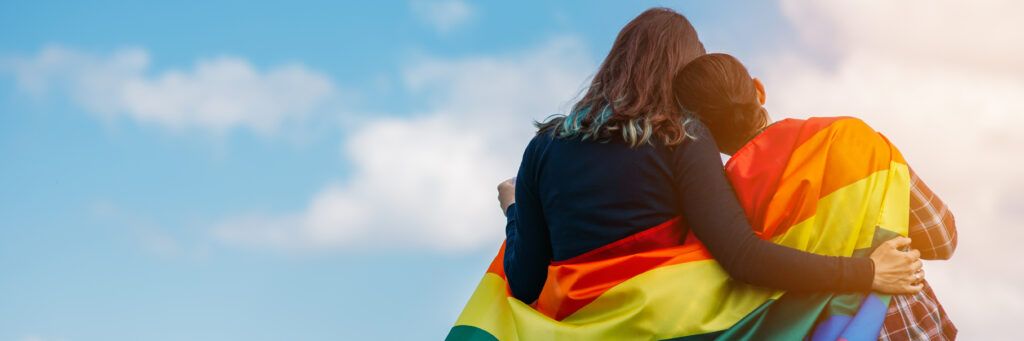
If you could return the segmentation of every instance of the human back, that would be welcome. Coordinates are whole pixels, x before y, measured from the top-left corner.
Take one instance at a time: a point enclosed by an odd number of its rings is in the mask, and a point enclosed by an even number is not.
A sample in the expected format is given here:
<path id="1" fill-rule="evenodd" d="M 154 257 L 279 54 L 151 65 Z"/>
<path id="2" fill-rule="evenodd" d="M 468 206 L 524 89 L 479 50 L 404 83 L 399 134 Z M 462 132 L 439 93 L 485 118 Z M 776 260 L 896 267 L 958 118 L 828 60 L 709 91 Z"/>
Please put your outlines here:
<path id="1" fill-rule="evenodd" d="M 535 184 L 550 232 L 554 261 L 566 260 L 678 216 L 679 207 L 675 190 L 670 190 L 674 185 L 673 150 L 664 146 L 648 145 L 632 147 L 620 139 L 613 138 L 606 142 L 583 141 L 577 138 L 555 138 L 548 134 L 539 134 L 529 143 L 528 152 L 533 158 L 523 162 L 524 171 L 520 177 L 526 183 Z"/>
<path id="2" fill-rule="evenodd" d="M 674 76 L 690 61 L 706 53 L 696 31 L 684 16 L 668 8 L 652 8 L 642 13 L 623 27 L 604 61 L 585 92 L 566 115 L 555 115 L 543 122 L 537 122 L 538 132 L 525 151 L 516 186 L 539 195 L 550 236 L 554 261 L 568 259 L 681 215 L 677 181 L 682 175 L 674 167 L 678 166 L 677 155 L 692 144 L 693 132 L 706 128 L 689 126 L 693 121 L 683 114 L 676 102 L 671 84 Z"/>

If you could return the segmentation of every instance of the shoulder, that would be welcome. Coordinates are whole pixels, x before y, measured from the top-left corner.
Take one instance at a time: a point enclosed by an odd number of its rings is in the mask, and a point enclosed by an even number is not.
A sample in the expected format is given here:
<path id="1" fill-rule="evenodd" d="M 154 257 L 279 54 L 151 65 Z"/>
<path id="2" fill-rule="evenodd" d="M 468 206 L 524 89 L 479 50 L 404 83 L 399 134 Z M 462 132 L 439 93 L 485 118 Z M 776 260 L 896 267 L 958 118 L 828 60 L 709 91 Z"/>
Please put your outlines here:
<path id="1" fill-rule="evenodd" d="M 546 149 L 555 139 L 554 133 L 550 131 L 539 131 L 533 136 L 527 145 L 526 150 L 527 154 L 535 153 L 536 151 Z"/>
<path id="2" fill-rule="evenodd" d="M 806 131 L 824 135 L 828 142 L 831 143 L 835 150 L 854 150 L 858 151 L 862 154 L 866 153 L 870 150 L 880 153 L 896 152 L 895 158 L 902 160 L 902 156 L 898 155 L 898 151 L 892 143 L 881 133 L 877 131 L 866 122 L 858 118 L 843 116 L 845 117 L 822 118 L 812 118 L 808 120 L 808 125 L 812 125 Z M 821 128 L 813 126 L 814 120 L 830 120 L 827 125 L 823 124 L 818 124 Z M 814 128 L 820 130 L 815 132 Z"/>
<path id="3" fill-rule="evenodd" d="M 676 155 L 685 154 L 695 151 L 711 152 L 718 155 L 717 144 L 709 128 L 702 122 L 698 119 L 694 118 L 686 121 L 684 126 L 687 136 L 684 142 L 677 146 L 671 148 Z"/>
<path id="4" fill-rule="evenodd" d="M 531 168 L 536 166 L 544 156 L 544 155 L 556 138 L 554 136 L 551 132 L 546 132 L 542 131 L 535 134 L 531 139 L 526 146 L 522 156 L 521 167 Z"/>
<path id="5" fill-rule="evenodd" d="M 721 170 L 722 164 L 721 156 L 716 142 L 708 127 L 704 123 L 694 118 L 683 126 L 687 133 L 687 137 L 685 141 L 678 145 L 670 147 L 663 147 L 669 155 L 670 160 L 677 172 L 685 173 L 696 168 L 701 168 L 714 166 Z"/>
<path id="6" fill-rule="evenodd" d="M 687 141 L 683 143 L 691 142 L 697 140 L 709 138 L 713 138 L 709 128 L 698 118 L 688 118 L 684 123 L 684 129 L 688 136 Z"/>
<path id="7" fill-rule="evenodd" d="M 826 126 L 831 129 L 847 132 L 870 132 L 874 133 L 875 131 L 872 127 L 860 118 L 849 116 L 837 116 L 835 117 L 812 117 L 807 120 L 807 124 Z"/>

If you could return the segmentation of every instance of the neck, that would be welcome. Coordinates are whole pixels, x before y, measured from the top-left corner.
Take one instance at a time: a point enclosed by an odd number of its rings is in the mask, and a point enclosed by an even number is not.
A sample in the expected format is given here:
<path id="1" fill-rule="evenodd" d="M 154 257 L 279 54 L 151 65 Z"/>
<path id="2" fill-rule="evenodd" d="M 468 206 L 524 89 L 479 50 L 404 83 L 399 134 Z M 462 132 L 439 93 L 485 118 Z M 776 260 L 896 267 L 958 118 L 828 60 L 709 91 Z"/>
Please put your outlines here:
<path id="1" fill-rule="evenodd" d="M 768 124 L 758 130 L 753 134 L 752 134 L 737 148 L 741 148 L 752 140 L 758 136 L 771 126 L 777 122 L 771 120 L 770 115 L 768 119 Z M 738 149 L 737 150 L 723 151 L 723 155 L 724 154 L 731 156 L 735 153 Z"/>

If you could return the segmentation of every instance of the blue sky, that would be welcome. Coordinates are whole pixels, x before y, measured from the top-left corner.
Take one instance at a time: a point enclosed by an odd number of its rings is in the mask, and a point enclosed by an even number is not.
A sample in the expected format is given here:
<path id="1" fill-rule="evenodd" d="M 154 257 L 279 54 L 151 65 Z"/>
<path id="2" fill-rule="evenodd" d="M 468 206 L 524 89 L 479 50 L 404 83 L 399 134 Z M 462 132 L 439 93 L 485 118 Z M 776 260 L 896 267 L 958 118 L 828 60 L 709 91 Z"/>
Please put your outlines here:
<path id="1" fill-rule="evenodd" d="M 764 76 L 782 117 L 816 113 L 879 112 L 867 120 L 909 145 L 904 152 L 932 168 L 937 187 L 965 206 L 965 216 L 999 231 L 1017 206 L 969 206 L 977 197 L 1002 198 L 1012 193 L 991 185 L 967 190 L 954 181 L 963 173 L 913 141 L 936 139 L 947 126 L 911 130 L 883 109 L 891 102 L 875 78 L 855 78 L 867 69 L 900 70 L 907 59 L 925 68 L 966 70 L 934 79 L 976 89 L 1014 91 L 1022 86 L 1019 68 L 997 76 L 974 66 L 1001 62 L 951 54 L 947 61 L 919 61 L 913 47 L 873 54 L 887 36 L 848 34 L 859 18 L 854 10 L 849 25 L 820 23 L 838 10 L 787 2 L 656 2 L 578 1 L 476 2 L 418 1 L 256 3 L 239 1 L 152 3 L 109 1 L 62 3 L 42 1 L 0 2 L 0 189 L 0 340 L 245 340 L 438 339 L 447 332 L 501 240 L 503 221 L 493 197 L 494 184 L 515 172 L 516 157 L 530 134 L 530 121 L 564 109 L 600 60 L 623 24 L 647 7 L 664 4 L 689 16 L 709 50 L 731 52 Z M 977 136 L 1000 136 L 995 152 L 1024 144 L 1006 131 L 1021 122 L 1003 114 L 1020 106 L 980 95 L 946 95 L 960 108 L 988 104 L 987 119 L 971 126 Z M 994 288 L 957 279 L 961 266 L 936 264 L 936 287 L 951 292 Z M 1016 274 L 994 281 L 1012 296 L 1001 309 L 1024 310 Z M 1009 162 L 992 176 L 1008 178 L 1024 166 Z M 966 310 L 972 297 L 956 296 L 948 305 Z M 1011 57 L 1021 55 L 1017 49 L 980 45 Z M 986 323 L 970 321 L 966 329 L 981 337 Z M 911 93 L 908 103 L 929 102 L 928 94 Z M 792 97 L 820 89 L 814 101 Z M 991 256 L 968 248 L 966 258 Z M 792 95 L 773 96 L 773 88 Z"/>

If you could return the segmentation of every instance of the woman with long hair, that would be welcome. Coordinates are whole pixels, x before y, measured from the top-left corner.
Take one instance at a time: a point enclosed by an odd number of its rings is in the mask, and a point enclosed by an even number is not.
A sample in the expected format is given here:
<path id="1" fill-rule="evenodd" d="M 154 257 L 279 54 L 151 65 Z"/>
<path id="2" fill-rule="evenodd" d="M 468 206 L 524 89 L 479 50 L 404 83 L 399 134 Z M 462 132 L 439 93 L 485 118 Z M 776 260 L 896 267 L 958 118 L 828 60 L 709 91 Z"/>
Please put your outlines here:
<path id="1" fill-rule="evenodd" d="M 902 236 L 880 244 L 868 257 L 839 257 L 807 253 L 763 240 L 755 234 L 725 175 L 715 141 L 701 121 L 687 119 L 673 92 L 673 77 L 690 61 L 706 53 L 688 19 L 670 9 L 654 8 L 644 12 L 623 27 L 584 95 L 567 115 L 554 117 L 538 124 L 538 131 L 525 150 L 514 186 L 514 204 L 505 189 L 501 198 L 507 220 L 505 244 L 449 335 L 450 339 L 496 338 L 501 339 L 657 339 L 720 332 L 782 293 L 759 287 L 810 293 L 882 291 L 895 294 L 919 292 L 920 264 L 918 251 L 902 252 L 911 240 Z"/>

